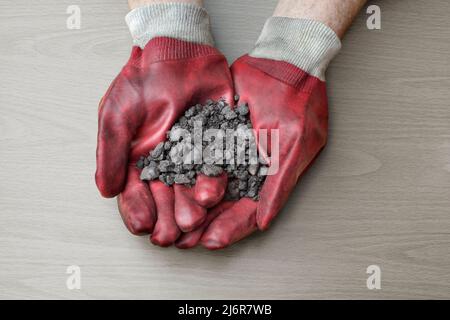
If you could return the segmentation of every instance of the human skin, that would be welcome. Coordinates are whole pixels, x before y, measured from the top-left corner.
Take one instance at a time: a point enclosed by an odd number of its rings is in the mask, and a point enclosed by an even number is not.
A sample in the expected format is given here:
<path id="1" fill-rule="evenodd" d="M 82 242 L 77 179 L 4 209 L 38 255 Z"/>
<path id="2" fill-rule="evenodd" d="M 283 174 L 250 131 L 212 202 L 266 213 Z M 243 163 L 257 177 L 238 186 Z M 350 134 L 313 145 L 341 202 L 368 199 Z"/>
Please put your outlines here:
<path id="1" fill-rule="evenodd" d="M 132 10 L 137 7 L 151 4 L 164 3 L 172 3 L 176 2 L 181 3 L 187 3 L 194 4 L 199 6 L 203 6 L 203 0 L 128 0 L 128 4 L 130 9 Z"/>
<path id="2" fill-rule="evenodd" d="M 328 26 L 342 39 L 342 38 L 356 16 L 367 0 L 280 0 L 274 12 L 273 16 L 308 19 L 322 22 Z"/>

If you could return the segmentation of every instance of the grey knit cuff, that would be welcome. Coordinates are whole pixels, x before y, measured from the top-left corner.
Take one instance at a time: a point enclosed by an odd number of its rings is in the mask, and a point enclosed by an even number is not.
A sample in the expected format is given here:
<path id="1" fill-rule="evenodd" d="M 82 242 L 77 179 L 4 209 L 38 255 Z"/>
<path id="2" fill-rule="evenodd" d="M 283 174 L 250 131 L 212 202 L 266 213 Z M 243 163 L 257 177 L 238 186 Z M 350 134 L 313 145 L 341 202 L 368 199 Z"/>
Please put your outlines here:
<path id="1" fill-rule="evenodd" d="M 317 21 L 302 19 L 296 19 L 284 17 L 272 17 L 267 20 L 262 32 L 254 48 L 249 55 L 258 58 L 263 58 L 287 62 L 296 66 L 309 74 L 318 78 L 324 81 L 326 68 L 330 62 L 340 50 L 341 46 L 340 40 L 334 31 L 322 23 Z"/>
<path id="2" fill-rule="evenodd" d="M 214 46 L 214 42 L 210 30 L 210 23 L 208 14 L 205 9 L 194 4 L 180 3 L 162 3 L 160 4 L 153 4 L 136 8 L 127 14 L 125 19 L 133 39 L 134 44 L 142 48 L 152 39 L 158 37 L 167 37 L 190 42 Z"/>

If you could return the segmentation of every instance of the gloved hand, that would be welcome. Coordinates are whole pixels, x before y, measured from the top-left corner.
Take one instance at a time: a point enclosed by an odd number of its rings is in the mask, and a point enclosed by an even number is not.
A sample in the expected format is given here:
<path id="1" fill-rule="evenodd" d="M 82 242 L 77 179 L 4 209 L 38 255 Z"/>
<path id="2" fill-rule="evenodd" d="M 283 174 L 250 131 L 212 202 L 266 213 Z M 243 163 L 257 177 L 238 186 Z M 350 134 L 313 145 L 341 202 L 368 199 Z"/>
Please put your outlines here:
<path id="1" fill-rule="evenodd" d="M 276 17 L 272 17 L 266 23 L 258 42 L 251 53 L 240 58 L 232 65 L 231 69 L 236 92 L 240 97 L 239 103 L 248 103 L 250 110 L 250 117 L 256 133 L 261 129 L 267 129 L 270 137 L 271 129 L 279 129 L 279 156 L 276 160 L 271 153 L 275 146 L 268 143 L 269 147 L 261 151 L 272 157 L 270 161 L 272 165 L 279 159 L 278 173 L 267 177 L 260 194 L 259 202 L 244 198 L 232 204 L 224 203 L 213 209 L 214 216 L 206 221 L 197 231 L 183 235 L 177 242 L 177 246 L 184 248 L 192 247 L 200 240 L 207 249 L 220 249 L 232 244 L 258 229 L 265 230 L 284 205 L 299 178 L 326 144 L 328 112 L 324 73 L 328 64 L 340 49 L 340 40 L 330 28 L 316 21 Z"/>
<path id="2" fill-rule="evenodd" d="M 99 190 L 104 197 L 118 196 L 119 211 L 128 229 L 134 234 L 152 233 L 151 240 L 154 244 L 165 246 L 171 245 L 179 236 L 181 231 L 191 231 L 206 219 L 206 209 L 221 201 L 227 181 L 220 178 L 199 177 L 196 186 L 191 189 L 181 186 L 169 187 L 156 179 L 148 184 L 140 180 L 136 162 L 142 155 L 146 155 L 160 142 L 164 140 L 167 132 L 187 108 L 198 103 L 204 104 L 208 99 L 225 98 L 230 104 L 233 100 L 233 87 L 231 77 L 225 57 L 214 47 L 209 27 L 209 17 L 204 9 L 195 5 L 179 3 L 152 4 L 134 9 L 126 17 L 135 44 L 128 62 L 114 81 L 101 101 L 99 109 L 96 182 Z"/>

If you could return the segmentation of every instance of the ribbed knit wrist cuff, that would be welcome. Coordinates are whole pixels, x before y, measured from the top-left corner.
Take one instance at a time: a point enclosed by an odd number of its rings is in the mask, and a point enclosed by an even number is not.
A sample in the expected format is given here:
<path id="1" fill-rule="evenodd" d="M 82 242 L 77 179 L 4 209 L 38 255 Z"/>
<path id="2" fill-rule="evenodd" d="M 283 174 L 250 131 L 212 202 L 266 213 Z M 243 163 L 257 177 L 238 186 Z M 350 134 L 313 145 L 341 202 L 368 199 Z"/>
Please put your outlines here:
<path id="1" fill-rule="evenodd" d="M 252 57 L 269 59 L 287 62 L 292 64 L 311 75 L 316 77 L 323 81 L 325 80 L 325 72 L 329 63 L 339 51 L 341 47 L 341 43 L 334 31 L 322 23 L 317 21 L 302 19 L 296 19 L 284 17 L 272 17 L 267 20 L 262 32 L 254 48 L 249 55 Z"/>
<path id="2" fill-rule="evenodd" d="M 194 4 L 180 3 L 162 3 L 144 6 L 136 8 L 127 14 L 125 19 L 133 39 L 134 44 L 142 48 L 152 39 L 158 37 L 165 37 L 201 44 L 213 46 L 214 42 L 210 30 L 210 23 L 208 14 L 205 9 Z"/>

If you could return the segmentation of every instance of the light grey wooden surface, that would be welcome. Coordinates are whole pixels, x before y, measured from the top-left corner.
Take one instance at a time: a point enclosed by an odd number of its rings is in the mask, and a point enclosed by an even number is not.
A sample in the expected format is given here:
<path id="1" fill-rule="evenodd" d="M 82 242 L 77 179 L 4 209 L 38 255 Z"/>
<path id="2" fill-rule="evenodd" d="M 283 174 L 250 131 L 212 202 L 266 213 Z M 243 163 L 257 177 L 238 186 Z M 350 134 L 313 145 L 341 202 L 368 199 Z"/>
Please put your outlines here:
<path id="1" fill-rule="evenodd" d="M 123 19 L 127 9 L 125 1 L 103 0 L 53 0 L 31 1 L 0 1 L 0 298 L 123 298 L 127 299 L 162 298 L 450 298 L 450 92 L 450 4 L 447 0 L 425 1 L 377 1 L 382 10 L 382 31 L 369 31 L 366 27 L 366 15 L 363 11 L 345 38 L 342 52 L 333 62 L 328 73 L 330 104 L 330 138 L 328 146 L 291 196 L 288 204 L 269 231 L 254 236 L 226 250 L 219 251 L 163 249 L 150 245 L 146 237 L 133 237 L 127 233 L 117 212 L 115 200 L 101 199 L 94 183 L 98 101 L 128 57 L 131 41 Z M 265 20 L 273 10 L 276 0 L 207 1 L 218 46 L 231 61 L 251 48 Z M 66 287 L 66 267 L 79 264 L 82 274 L 82 289 L 70 291 Z M 83 21 L 80 30 L 68 30 L 66 8 L 73 4 L 80 5 Z M 380 265 L 382 290 L 366 289 L 366 267 Z"/>

